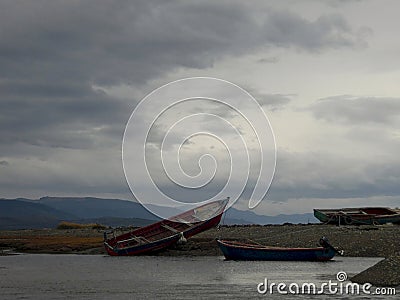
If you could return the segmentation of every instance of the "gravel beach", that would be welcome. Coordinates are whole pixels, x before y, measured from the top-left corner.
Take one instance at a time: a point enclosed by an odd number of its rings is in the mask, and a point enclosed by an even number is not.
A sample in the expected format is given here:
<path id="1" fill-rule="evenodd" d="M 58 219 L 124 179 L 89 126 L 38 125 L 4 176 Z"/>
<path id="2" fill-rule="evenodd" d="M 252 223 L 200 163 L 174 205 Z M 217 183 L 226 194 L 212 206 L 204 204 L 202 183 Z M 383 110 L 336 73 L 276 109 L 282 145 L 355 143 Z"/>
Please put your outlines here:
<path id="1" fill-rule="evenodd" d="M 387 286 L 387 287 L 400 285 L 400 256 L 393 256 L 395 257 L 390 257 L 380 262 L 375 265 L 351 278 L 351 282 L 356 282 L 362 284 L 366 283 L 370 283 L 376 286 Z"/>

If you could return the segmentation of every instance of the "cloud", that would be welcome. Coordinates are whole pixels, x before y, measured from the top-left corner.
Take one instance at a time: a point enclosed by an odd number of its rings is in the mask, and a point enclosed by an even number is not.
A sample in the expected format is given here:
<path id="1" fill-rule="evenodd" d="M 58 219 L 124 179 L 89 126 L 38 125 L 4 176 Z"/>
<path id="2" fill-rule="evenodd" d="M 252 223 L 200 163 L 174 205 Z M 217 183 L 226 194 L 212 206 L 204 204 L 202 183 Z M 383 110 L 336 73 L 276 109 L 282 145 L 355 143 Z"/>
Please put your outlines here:
<path id="1" fill-rule="evenodd" d="M 82 134 L 88 142 L 106 129 L 115 132 L 111 127 L 117 127 L 119 133 L 134 105 L 113 99 L 93 88 L 94 85 L 107 86 L 126 84 L 141 86 L 147 81 L 180 67 L 205 69 L 222 57 L 252 52 L 261 47 L 292 47 L 309 51 L 315 51 L 330 48 L 354 46 L 358 38 L 344 18 L 338 15 L 327 15 L 311 21 L 289 11 L 277 11 L 271 8 L 266 9 L 259 22 L 254 16 L 259 13 L 254 7 L 235 2 L 228 6 L 223 3 L 207 2 L 191 4 L 174 1 L 156 2 L 141 1 L 133 3 L 128 1 L 111 2 L 107 1 L 79 1 L 63 2 L 36 1 L 31 3 L 2 2 L 0 12 L 0 27 L 4 28 L 0 42 L 0 63 L 1 111 L 6 117 L 1 120 L 0 128 L 3 140 L 35 144 L 54 147 L 88 147 L 95 144 L 82 142 Z M 282 95 L 267 96 L 273 109 L 289 100 Z M 69 139 L 76 139 L 77 143 L 68 143 Z"/>
<path id="2" fill-rule="evenodd" d="M 12 195 L 12 197 L 39 197 L 47 194 L 58 195 L 96 195 L 100 196 L 125 194 L 124 199 L 128 198 L 129 195 L 124 178 L 120 160 L 120 154 L 110 149 L 106 149 L 101 147 L 87 151 L 73 149 L 59 148 L 55 151 L 44 147 L 35 147 L 36 149 L 29 148 L 32 153 L 29 157 L 25 151 L 21 156 L 13 157 L 8 160 L 10 164 L 7 170 L 6 174 L 0 174 L 0 188 L 3 195 Z M 35 151 L 38 152 L 37 158 Z"/>
<path id="3" fill-rule="evenodd" d="M 354 3 L 359 3 L 369 1 L 367 0 L 330 0 L 326 1 L 327 4 L 333 6 L 333 7 L 337 7 L 342 5 L 346 5 Z"/>
<path id="4" fill-rule="evenodd" d="M 273 14 L 265 20 L 264 26 L 265 30 L 265 35 L 268 41 L 273 44 L 282 47 L 295 47 L 302 50 L 313 51 L 320 51 L 327 48 L 354 47 L 362 44 L 365 46 L 361 33 L 354 32 L 346 20 L 341 15 L 335 14 L 322 16 L 314 21 L 309 21 L 286 11 L 282 11 Z"/>
<path id="5" fill-rule="evenodd" d="M 73 95 L 61 92 L 53 95 L 48 95 L 51 90 L 44 87 L 18 85 L 18 90 L 17 94 L 9 90 L 4 91 L 0 105 L 2 116 L 0 120 L 0 140 L 3 146 L 18 143 L 44 146 L 47 147 L 90 148 L 103 141 L 107 143 L 109 138 L 118 138 L 119 142 L 123 132 L 123 125 L 129 116 L 130 108 L 128 104 L 109 97 L 104 93 L 88 88 L 81 91 L 75 90 Z M 33 88 L 37 94 L 31 92 Z M 116 128 L 119 133 L 115 134 Z"/>
<path id="6" fill-rule="evenodd" d="M 0 6 L 0 27 L 4 28 L 0 42 L 0 66 L 1 109 L 3 116 L 0 125 L 2 140 L 15 141 L 53 147 L 72 147 L 85 148 L 96 145 L 92 139 L 105 131 L 116 132 L 119 139 L 122 128 L 137 99 L 131 100 L 131 104 L 113 99 L 93 88 L 94 85 L 107 86 L 126 84 L 141 86 L 147 81 L 180 67 L 205 69 L 222 57 L 252 52 L 261 47 L 293 47 L 309 51 L 321 50 L 331 47 L 353 46 L 358 38 L 344 19 L 338 15 L 321 17 L 312 22 L 288 11 L 276 11 L 270 8 L 265 11 L 259 23 L 254 16 L 259 13 L 253 6 L 246 6 L 237 2 L 227 5 L 223 3 L 207 2 L 191 4 L 174 1 L 155 2 L 141 1 L 133 3 L 128 1 L 111 2 L 107 1 L 88 1 L 52 2 L 39 0 L 31 3 L 13 2 L 3 2 Z M 275 99 L 268 98 L 277 105 L 287 100 L 275 94 Z"/>
<path id="7" fill-rule="evenodd" d="M 341 15 L 323 15 L 310 20 L 293 12 L 239 2 L 221 2 L 209 1 L 194 3 L 178 1 L 38 1 L 31 2 L 5 1 L 0 3 L 0 153 L 10 159 L 13 170 L 11 179 L 0 176 L 0 186 L 17 191 L 21 190 L 22 182 L 30 182 L 30 190 L 58 192 L 93 190 L 100 185 L 103 190 L 115 191 L 123 189 L 119 183 L 122 175 L 114 176 L 115 170 L 120 170 L 120 146 L 124 127 L 137 101 L 136 95 L 123 99 L 107 94 L 107 89 L 126 85 L 135 90 L 146 90 L 155 81 L 180 69 L 205 69 L 214 66 L 219 60 L 264 51 L 263 56 L 269 57 L 268 50 L 274 48 L 292 49 L 315 54 L 338 48 L 352 48 L 365 45 L 365 37 Z M 291 95 L 279 94 L 261 94 L 257 99 L 270 109 L 280 109 L 289 103 Z M 220 108 L 221 115 L 230 113 L 226 109 Z M 277 62 L 273 59 L 265 60 L 260 62 Z M 97 149 L 105 149 L 100 154 Z"/>
<path id="8" fill-rule="evenodd" d="M 3 161 L 0 161 L 0 165 L 3 166 L 8 166 L 9 164 L 9 162 L 5 160 L 1 160 Z"/>
<path id="9" fill-rule="evenodd" d="M 256 99 L 259 103 L 260 105 L 265 107 L 272 111 L 281 109 L 283 108 L 292 101 L 291 96 L 293 96 L 294 95 L 274 94 L 264 94 L 260 93 L 254 94 L 256 93 L 251 93 Z"/>
<path id="10" fill-rule="evenodd" d="M 66 78 L 70 81 L 81 82 L 93 82 L 99 84 L 142 83 L 161 74 L 166 71 L 176 67 L 205 68 L 223 56 L 250 52 L 261 46 L 295 47 L 309 51 L 321 49 L 352 46 L 357 45 L 359 37 L 341 15 L 330 15 L 322 16 L 315 20 L 308 20 L 290 11 L 277 11 L 271 8 L 265 9 L 260 22 L 254 17 L 260 13 L 254 6 L 246 6 L 234 1 L 228 5 L 211 1 L 193 4 L 171 1 L 156 2 L 140 1 L 134 3 L 127 1 L 112 2 L 106 1 L 92 1 L 62 2 L 36 1 L 31 3 L 9 2 L 2 3 L 1 28 L 8 28 L 3 34 L 0 47 L 0 55 L 3 75 L 14 78 L 28 77 L 32 78 L 39 77 L 59 82 Z"/>
<path id="11" fill-rule="evenodd" d="M 260 63 L 269 63 L 274 64 L 279 62 L 279 58 L 274 56 L 275 57 L 268 57 L 257 59 L 257 62 Z"/>
<path id="12" fill-rule="evenodd" d="M 374 160 L 369 157 L 363 158 L 349 155 L 345 156 L 331 152 L 324 152 L 320 151 L 310 152 L 296 152 L 279 149 L 278 153 L 277 170 L 270 192 L 267 198 L 279 201 L 285 201 L 292 198 L 317 198 L 321 199 L 328 198 L 348 198 L 378 196 L 381 195 L 392 196 L 400 194 L 400 189 L 398 185 L 400 178 L 400 162 L 394 157 L 377 155 Z"/>
<path id="13" fill-rule="evenodd" d="M 315 117 L 330 122 L 334 122 L 343 123 L 348 125 L 373 124 L 389 125 L 399 121 L 400 111 L 400 98 L 372 97 L 360 97 L 346 95 L 338 96 L 325 98 L 318 101 L 309 107 Z"/>

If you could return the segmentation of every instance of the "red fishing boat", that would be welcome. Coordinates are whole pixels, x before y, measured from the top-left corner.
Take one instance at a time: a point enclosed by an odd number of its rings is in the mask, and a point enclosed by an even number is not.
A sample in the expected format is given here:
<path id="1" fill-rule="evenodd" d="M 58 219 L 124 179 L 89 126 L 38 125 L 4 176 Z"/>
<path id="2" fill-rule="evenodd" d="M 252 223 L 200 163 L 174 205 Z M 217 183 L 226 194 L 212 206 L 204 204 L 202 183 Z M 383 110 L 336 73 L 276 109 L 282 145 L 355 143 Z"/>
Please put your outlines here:
<path id="1" fill-rule="evenodd" d="M 209 229 L 218 225 L 220 221 L 225 208 L 229 201 L 229 197 L 227 199 L 211 202 L 162 221 L 116 236 L 112 231 L 112 237 L 109 238 L 107 232 L 104 233 L 104 245 L 108 254 L 112 256 L 122 256 L 146 254 L 152 252 L 164 249 L 180 241 L 184 241 L 194 235 Z"/>
<path id="2" fill-rule="evenodd" d="M 380 225 L 388 223 L 400 224 L 400 211 L 394 209 L 383 207 L 366 207 L 362 208 L 352 208 L 330 209 L 314 209 L 314 216 L 324 223 L 330 224 L 347 225 Z"/>

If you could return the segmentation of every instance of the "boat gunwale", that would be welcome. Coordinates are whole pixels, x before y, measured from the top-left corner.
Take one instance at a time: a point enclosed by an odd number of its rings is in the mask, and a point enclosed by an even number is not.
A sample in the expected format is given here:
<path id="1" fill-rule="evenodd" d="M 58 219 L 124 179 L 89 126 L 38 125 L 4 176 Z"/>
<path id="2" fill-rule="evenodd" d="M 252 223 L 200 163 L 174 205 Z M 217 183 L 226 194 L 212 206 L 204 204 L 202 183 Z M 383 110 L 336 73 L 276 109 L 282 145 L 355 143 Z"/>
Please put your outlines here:
<path id="1" fill-rule="evenodd" d="M 181 235 L 180 233 L 175 233 L 177 234 L 167 236 L 163 238 L 156 240 L 148 242 L 150 243 L 146 243 L 135 245 L 133 245 L 121 248 L 117 247 L 111 248 L 112 249 L 115 251 L 120 251 L 128 249 L 132 249 L 146 245 L 153 245 L 161 242 L 175 239 L 179 240 L 179 239 Z M 105 241 L 104 243 L 106 243 Z"/>
<path id="2" fill-rule="evenodd" d="M 217 242 L 227 247 L 230 247 L 244 249 L 261 250 L 282 251 L 280 252 L 287 251 L 323 251 L 329 248 L 321 247 L 315 247 L 311 248 L 305 247 L 277 247 L 264 245 L 252 244 L 247 244 L 239 242 L 230 241 L 217 239 Z"/>
<path id="3" fill-rule="evenodd" d="M 339 215 L 360 215 L 369 216 L 367 215 L 374 216 L 388 216 L 399 215 L 400 213 L 400 212 L 388 207 L 356 207 L 352 208 L 347 208 L 327 209 L 322 209 L 316 208 L 312 210 L 315 212 L 319 212 L 324 214 L 335 213 Z M 392 213 L 393 214 L 382 214 L 362 213 L 352 213 L 352 211 L 355 211 L 372 210 L 370 209 L 385 210 Z"/>
<path id="4" fill-rule="evenodd" d="M 344 225 L 381 225 L 389 223 L 398 224 L 400 223 L 400 210 L 394 209 L 387 207 L 361 207 L 357 208 L 348 208 L 326 209 L 313 209 L 315 217 L 323 223 L 340 224 L 342 219 Z"/>

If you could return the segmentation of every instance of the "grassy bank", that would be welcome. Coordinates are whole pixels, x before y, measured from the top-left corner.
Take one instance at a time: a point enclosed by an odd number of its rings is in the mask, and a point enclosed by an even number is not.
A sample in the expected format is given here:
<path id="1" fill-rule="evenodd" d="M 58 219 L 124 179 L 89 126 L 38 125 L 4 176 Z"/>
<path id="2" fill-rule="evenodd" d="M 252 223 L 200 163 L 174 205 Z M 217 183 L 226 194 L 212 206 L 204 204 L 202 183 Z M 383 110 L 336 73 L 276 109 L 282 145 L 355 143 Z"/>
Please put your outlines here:
<path id="1" fill-rule="evenodd" d="M 77 229 L 59 230 L 55 229 L 37 230 L 0 231 L 0 249 L 11 249 L 15 252 L 36 253 L 89 253 L 102 253 L 102 243 L 103 239 L 102 230 L 96 230 L 86 228 L 82 229 Z"/>

